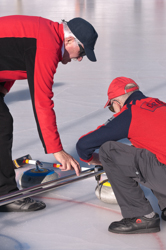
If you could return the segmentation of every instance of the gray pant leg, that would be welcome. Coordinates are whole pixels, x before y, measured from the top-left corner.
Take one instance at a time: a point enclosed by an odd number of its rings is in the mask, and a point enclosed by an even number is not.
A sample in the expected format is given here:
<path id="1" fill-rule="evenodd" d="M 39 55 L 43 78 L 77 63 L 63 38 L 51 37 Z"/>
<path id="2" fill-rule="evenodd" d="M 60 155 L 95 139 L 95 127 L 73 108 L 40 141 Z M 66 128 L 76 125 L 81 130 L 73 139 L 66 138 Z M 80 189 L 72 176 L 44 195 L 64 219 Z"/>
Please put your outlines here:
<path id="1" fill-rule="evenodd" d="M 101 162 L 109 180 L 111 184 L 119 205 L 121 209 L 122 214 L 124 218 L 130 218 L 134 217 L 141 216 L 151 213 L 153 210 L 149 202 L 145 197 L 144 193 L 140 187 L 138 181 L 142 184 L 145 184 L 137 178 L 138 169 L 138 165 L 148 165 L 148 157 L 146 160 L 145 153 L 145 149 L 137 149 L 133 147 L 123 144 L 119 142 L 115 142 L 111 141 L 112 142 L 107 142 L 102 145 L 99 152 Z M 146 167 L 144 170 L 142 167 L 142 176 L 145 177 Z"/>
<path id="2" fill-rule="evenodd" d="M 149 166 L 147 166 L 146 171 L 146 182 L 144 185 L 152 190 L 152 191 L 158 200 L 159 206 L 162 211 L 166 206 L 166 165 L 165 165 L 158 161 L 154 154 L 153 154 L 148 151 L 147 150 L 149 156 L 150 162 Z"/>
<path id="3" fill-rule="evenodd" d="M 166 208 L 166 195 L 164 195 L 152 190 L 153 194 L 155 195 L 158 200 L 158 204 L 161 210 L 164 210 L 162 209 Z"/>

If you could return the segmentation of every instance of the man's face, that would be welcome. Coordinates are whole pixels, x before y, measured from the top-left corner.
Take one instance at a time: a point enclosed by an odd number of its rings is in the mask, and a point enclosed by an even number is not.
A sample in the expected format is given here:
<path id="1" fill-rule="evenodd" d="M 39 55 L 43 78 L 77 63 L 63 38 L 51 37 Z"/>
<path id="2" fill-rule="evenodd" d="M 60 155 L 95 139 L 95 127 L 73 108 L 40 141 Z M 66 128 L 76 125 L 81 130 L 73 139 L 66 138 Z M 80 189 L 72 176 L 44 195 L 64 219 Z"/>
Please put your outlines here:
<path id="1" fill-rule="evenodd" d="M 111 100 L 111 104 L 109 108 L 112 112 L 116 113 L 120 112 L 121 109 L 123 105 L 121 104 L 122 103 L 115 99 L 113 100 Z"/>
<path id="2" fill-rule="evenodd" d="M 71 59 L 77 59 L 75 60 L 80 61 L 84 58 L 80 56 L 80 50 L 79 46 L 76 41 L 74 37 L 67 37 L 69 38 L 65 38 L 64 45 L 65 49 L 64 54 L 62 59 L 62 63 L 64 64 L 68 64 L 66 63 L 71 62 Z"/>

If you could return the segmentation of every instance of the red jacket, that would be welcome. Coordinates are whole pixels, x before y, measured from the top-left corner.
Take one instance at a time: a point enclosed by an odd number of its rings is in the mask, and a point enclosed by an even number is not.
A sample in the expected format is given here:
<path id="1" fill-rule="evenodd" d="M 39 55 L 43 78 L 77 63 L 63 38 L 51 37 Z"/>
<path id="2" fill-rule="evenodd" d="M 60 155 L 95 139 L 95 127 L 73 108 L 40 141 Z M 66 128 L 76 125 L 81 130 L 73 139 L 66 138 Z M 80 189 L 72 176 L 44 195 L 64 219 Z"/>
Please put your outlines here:
<path id="1" fill-rule="evenodd" d="M 104 124 L 93 131 L 81 137 L 77 143 L 77 151 L 81 159 L 86 162 L 90 162 L 93 158 L 92 153 L 97 149 L 103 144 L 108 141 L 117 141 L 126 138 L 128 138 L 135 147 L 140 148 L 144 148 L 156 155 L 156 157 L 161 163 L 166 164 L 166 103 L 163 102 L 156 98 L 147 97 L 140 91 L 136 91 L 129 96 L 120 112 L 116 114 Z"/>
<path id="2" fill-rule="evenodd" d="M 53 153 L 62 150 L 62 147 L 58 131 L 57 132 L 56 118 L 54 110 L 54 104 L 52 100 L 53 95 L 52 88 L 54 75 L 58 64 L 62 59 L 62 55 L 61 50 L 64 38 L 63 25 L 53 21 L 39 17 L 25 16 L 8 16 L 6 17 L 0 17 L 0 85 L 2 85 L 9 91 L 15 80 L 24 79 L 28 79 L 29 86 L 31 95 L 34 113 L 40 138 L 43 144 L 46 153 Z"/>

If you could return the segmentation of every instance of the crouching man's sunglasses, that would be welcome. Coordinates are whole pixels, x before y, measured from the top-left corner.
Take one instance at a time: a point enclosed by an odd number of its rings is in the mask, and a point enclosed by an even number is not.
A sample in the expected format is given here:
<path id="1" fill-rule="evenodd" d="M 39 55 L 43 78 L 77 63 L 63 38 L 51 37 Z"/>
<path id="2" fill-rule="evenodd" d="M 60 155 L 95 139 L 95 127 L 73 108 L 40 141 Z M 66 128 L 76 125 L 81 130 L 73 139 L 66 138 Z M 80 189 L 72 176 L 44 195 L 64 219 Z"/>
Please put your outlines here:
<path id="1" fill-rule="evenodd" d="M 115 113 L 115 111 L 113 105 L 115 102 L 119 103 L 120 105 L 120 102 L 116 100 L 112 100 L 112 102 L 110 106 L 108 106 L 109 110 Z"/>

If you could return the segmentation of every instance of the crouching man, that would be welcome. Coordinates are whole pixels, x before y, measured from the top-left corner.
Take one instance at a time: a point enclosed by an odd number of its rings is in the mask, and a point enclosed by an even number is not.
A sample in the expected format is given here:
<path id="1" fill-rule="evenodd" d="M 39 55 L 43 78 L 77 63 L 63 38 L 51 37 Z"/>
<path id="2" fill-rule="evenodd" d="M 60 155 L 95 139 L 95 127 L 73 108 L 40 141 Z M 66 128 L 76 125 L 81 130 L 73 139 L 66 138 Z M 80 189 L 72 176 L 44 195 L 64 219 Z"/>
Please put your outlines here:
<path id="1" fill-rule="evenodd" d="M 76 146 L 78 154 L 83 161 L 94 165 L 101 164 L 104 169 L 110 182 L 121 210 L 122 215 L 124 218 L 120 221 L 111 223 L 108 230 L 114 233 L 124 234 L 151 233 L 160 231 L 160 219 L 158 214 L 154 212 L 150 202 L 146 199 L 143 191 L 140 187 L 139 183 L 151 189 L 158 200 L 159 206 L 162 212 L 161 215 L 162 219 L 166 221 L 166 141 L 166 103 L 163 102 L 156 98 L 146 96 L 139 90 L 139 86 L 132 79 L 124 77 L 118 77 L 113 80 L 110 85 L 108 91 L 108 100 L 105 106 L 115 113 L 112 118 L 107 121 L 104 125 L 100 126 L 95 130 L 80 138 Z M 128 138 L 134 146 L 130 146 L 117 141 L 124 138 Z M 99 155 L 93 151 L 99 148 Z"/>

